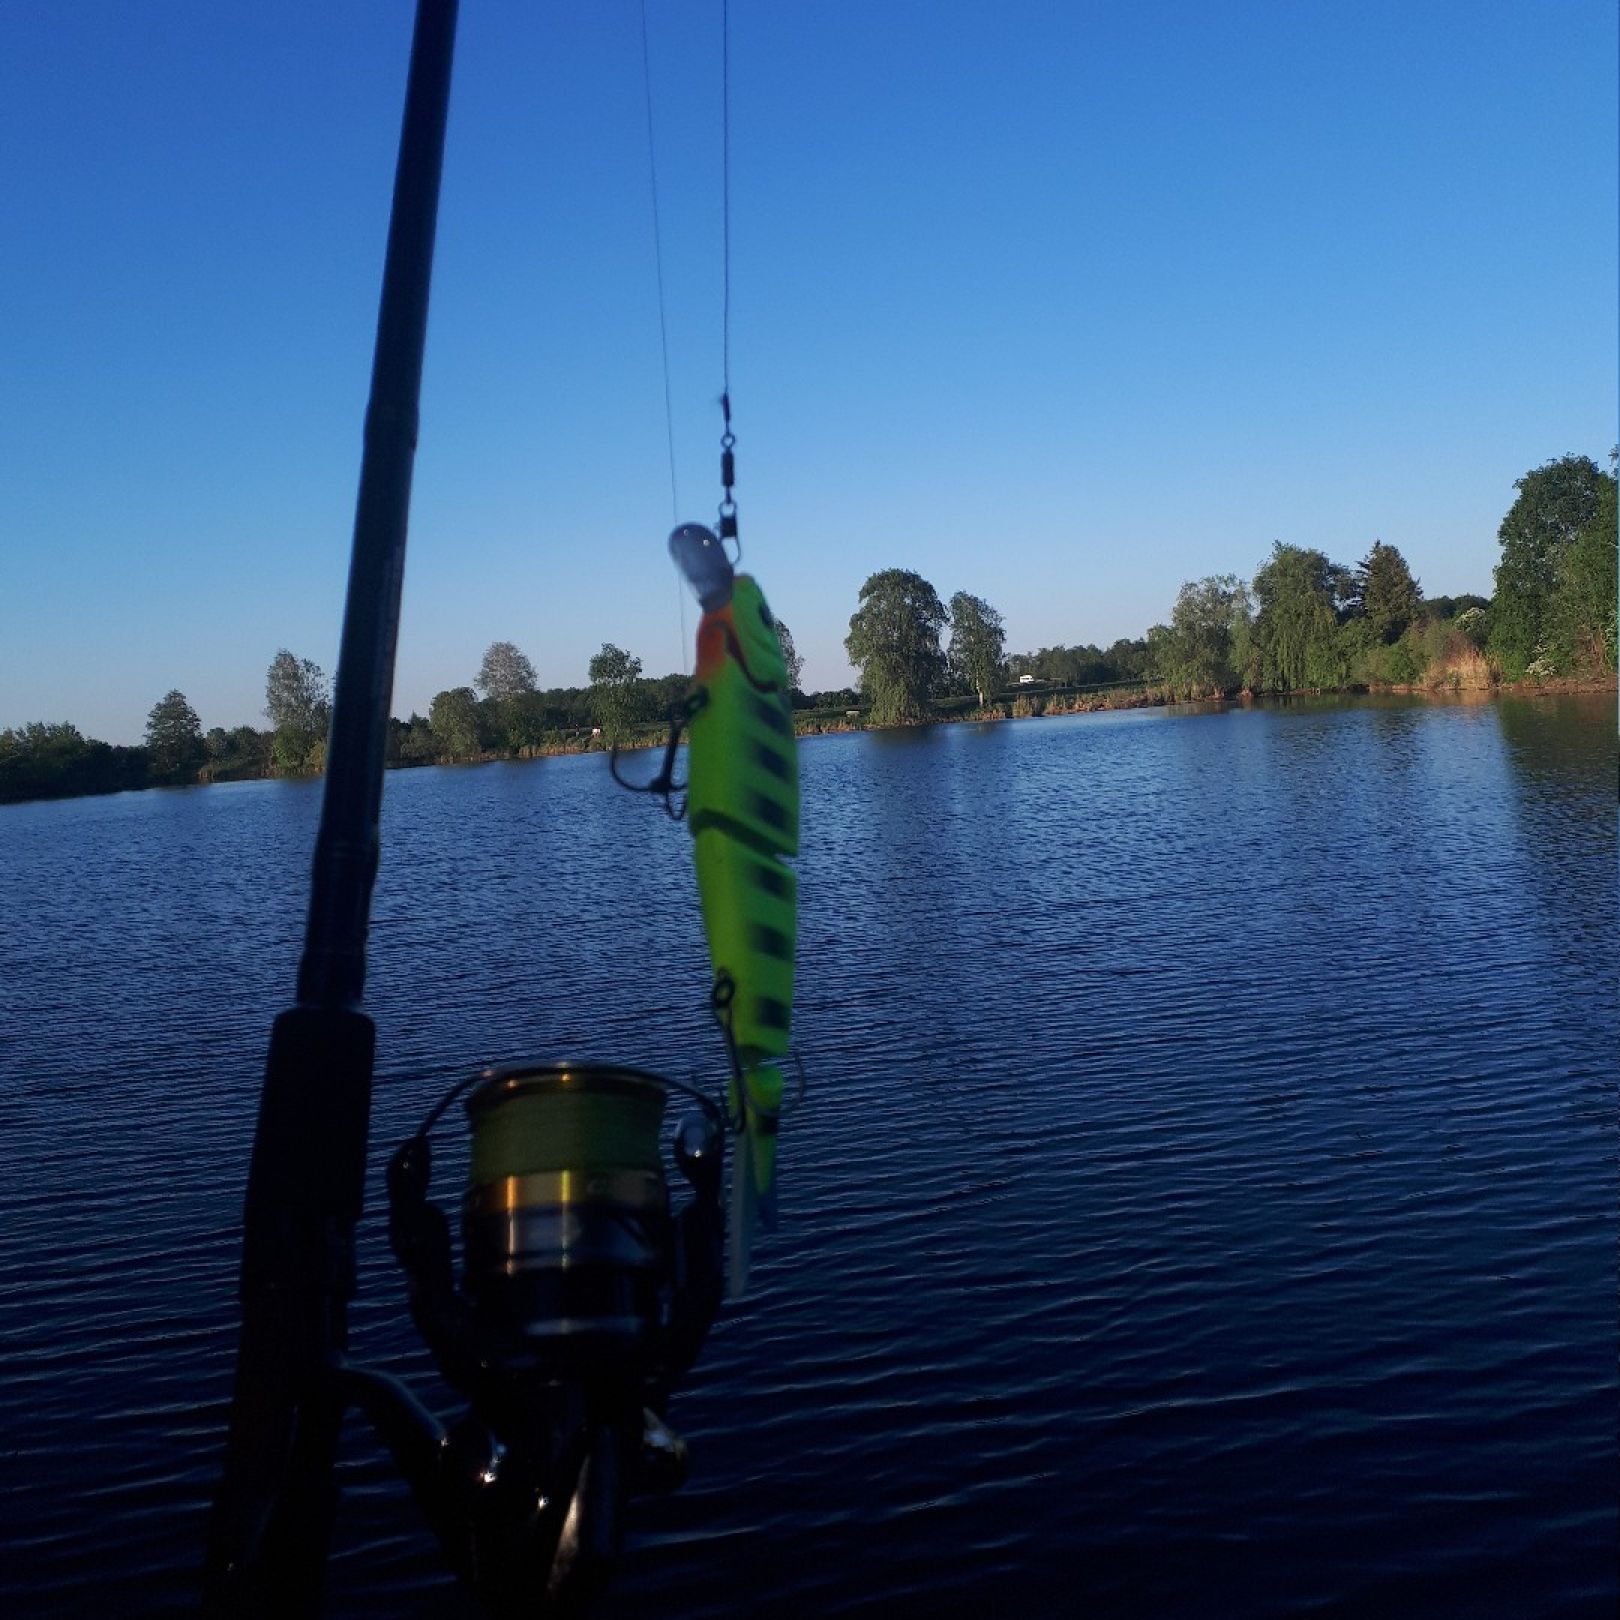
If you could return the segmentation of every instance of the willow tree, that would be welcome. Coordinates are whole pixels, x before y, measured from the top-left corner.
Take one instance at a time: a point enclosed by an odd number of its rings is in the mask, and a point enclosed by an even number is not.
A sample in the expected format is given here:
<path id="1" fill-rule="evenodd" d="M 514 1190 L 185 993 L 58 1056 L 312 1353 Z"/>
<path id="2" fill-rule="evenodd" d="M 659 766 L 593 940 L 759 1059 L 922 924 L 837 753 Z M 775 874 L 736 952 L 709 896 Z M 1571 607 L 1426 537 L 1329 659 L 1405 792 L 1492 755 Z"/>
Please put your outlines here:
<path id="1" fill-rule="evenodd" d="M 1167 635 L 1161 638 L 1161 674 L 1176 690 L 1198 698 L 1242 686 L 1249 677 L 1250 607 L 1248 590 L 1236 576 L 1226 575 L 1185 582 L 1180 588 Z"/>
<path id="2" fill-rule="evenodd" d="M 1292 546 L 1276 541 L 1272 555 L 1258 571 L 1253 582 L 1253 595 L 1257 608 L 1252 633 L 1259 685 L 1265 690 L 1286 691 L 1339 685 L 1345 678 L 1343 651 L 1338 639 L 1338 606 L 1347 594 L 1348 571 L 1332 562 L 1320 551 Z"/>
<path id="3" fill-rule="evenodd" d="M 861 689 L 870 702 L 874 725 L 900 725 L 927 719 L 929 700 L 945 675 L 946 664 L 938 639 L 949 617 L 933 586 L 913 571 L 888 568 L 869 577 L 860 591 L 860 606 L 850 620 L 845 645 L 851 663 L 859 669 Z"/>
<path id="4" fill-rule="evenodd" d="M 950 670 L 976 692 L 981 706 L 986 705 L 1001 685 L 1005 636 L 1001 615 L 983 599 L 966 592 L 957 592 L 952 596 L 949 609 L 951 633 L 947 657 Z"/>

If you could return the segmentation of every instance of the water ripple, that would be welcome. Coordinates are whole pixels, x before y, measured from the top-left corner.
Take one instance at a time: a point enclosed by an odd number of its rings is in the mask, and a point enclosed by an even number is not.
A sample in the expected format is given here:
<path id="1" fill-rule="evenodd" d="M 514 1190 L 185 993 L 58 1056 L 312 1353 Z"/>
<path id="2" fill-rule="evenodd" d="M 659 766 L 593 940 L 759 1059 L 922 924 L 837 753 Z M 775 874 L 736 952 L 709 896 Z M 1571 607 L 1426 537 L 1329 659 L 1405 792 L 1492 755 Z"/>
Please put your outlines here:
<path id="1" fill-rule="evenodd" d="M 785 1134 L 783 1231 L 763 1252 L 748 1305 L 724 1317 L 673 1416 L 694 1444 L 695 1474 L 681 1494 L 641 1505 L 608 1615 L 950 1615 L 1505 1616 L 1608 1614 L 1615 1604 L 1612 1285 L 1616 1001 L 1615 744 L 1608 704 L 1506 702 L 1459 709 L 1396 703 L 1159 713 L 820 739 L 804 747 L 800 1033 L 812 1089 Z M 0 1098 L 9 1149 L 0 1179 L 0 1336 L 7 1587 L 13 1613 L 162 1615 L 190 1604 L 228 1389 L 241 1195 L 268 1022 L 285 1000 L 299 943 L 319 784 L 263 783 L 0 809 Z M 685 839 L 584 759 L 390 776 L 368 998 L 379 1027 L 372 1177 L 449 1079 L 482 1062 L 544 1053 L 612 1057 L 711 1080 L 718 1067 Z M 403 1488 L 359 1430 L 345 1437 L 333 1614 L 464 1615 Z M 355 1349 L 447 1401 L 404 1318 L 402 1292 L 373 1217 L 362 1230 Z"/>

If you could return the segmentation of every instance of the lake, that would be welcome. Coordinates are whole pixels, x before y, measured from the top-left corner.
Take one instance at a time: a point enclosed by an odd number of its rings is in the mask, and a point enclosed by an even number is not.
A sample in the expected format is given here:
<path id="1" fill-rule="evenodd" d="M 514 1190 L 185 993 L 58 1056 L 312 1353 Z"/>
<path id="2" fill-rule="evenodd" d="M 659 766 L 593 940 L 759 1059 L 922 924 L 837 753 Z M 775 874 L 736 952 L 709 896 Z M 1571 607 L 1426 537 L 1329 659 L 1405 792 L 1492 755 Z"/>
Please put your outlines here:
<path id="1" fill-rule="evenodd" d="M 608 1617 L 766 1615 L 1609 1616 L 1616 1602 L 1615 1324 L 1616 746 L 1613 696 L 1446 705 L 1399 699 L 1125 713 L 820 738 L 803 743 L 799 1036 L 810 1088 L 782 1136 L 782 1223 L 670 1414 L 693 1448 L 692 1479 L 677 1496 L 640 1502 Z M 320 783 L 262 782 L 0 808 L 0 1534 L 9 1614 L 167 1614 L 192 1602 L 234 1351 L 240 1204 L 269 1021 L 292 994 Z M 381 1163 L 449 1082 L 480 1063 L 539 1055 L 615 1059 L 707 1081 L 721 1069 L 686 834 L 587 757 L 390 774 L 367 997 L 380 1037 L 355 1356 L 404 1374 L 449 1411 L 410 1328 L 382 1232 Z M 332 1615 L 466 1615 L 406 1494 L 358 1426 L 347 1438 Z"/>

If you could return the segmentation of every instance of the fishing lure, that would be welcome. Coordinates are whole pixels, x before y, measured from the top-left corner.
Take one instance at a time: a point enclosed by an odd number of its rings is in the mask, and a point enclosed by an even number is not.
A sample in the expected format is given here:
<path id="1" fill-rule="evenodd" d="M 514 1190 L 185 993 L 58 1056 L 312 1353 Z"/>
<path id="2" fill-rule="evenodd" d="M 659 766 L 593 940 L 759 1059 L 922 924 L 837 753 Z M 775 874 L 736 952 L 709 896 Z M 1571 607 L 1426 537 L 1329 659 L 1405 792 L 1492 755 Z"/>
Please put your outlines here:
<path id="1" fill-rule="evenodd" d="M 782 1064 L 790 1045 L 797 911 L 796 874 L 786 862 L 797 853 L 799 828 L 798 770 L 787 671 L 769 608 L 755 579 L 734 572 L 721 541 L 703 524 L 685 524 L 670 534 L 670 553 L 700 599 L 703 615 L 698 627 L 694 690 L 687 706 L 689 738 L 686 812 L 713 972 L 712 1004 L 727 1040 L 731 1063 L 730 1102 L 738 1129 L 729 1226 L 729 1280 L 734 1297 L 746 1282 L 749 1251 L 756 1228 L 775 1226 L 777 1132 L 785 1088 Z"/>

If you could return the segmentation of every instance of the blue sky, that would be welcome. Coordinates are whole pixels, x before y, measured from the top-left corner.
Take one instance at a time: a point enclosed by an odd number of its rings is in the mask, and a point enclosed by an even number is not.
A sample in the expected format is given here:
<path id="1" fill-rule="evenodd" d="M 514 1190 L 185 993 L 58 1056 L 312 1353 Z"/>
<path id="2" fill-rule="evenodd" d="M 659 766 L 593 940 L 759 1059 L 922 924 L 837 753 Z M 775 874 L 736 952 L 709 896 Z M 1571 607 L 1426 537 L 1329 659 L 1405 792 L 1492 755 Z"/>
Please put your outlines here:
<path id="1" fill-rule="evenodd" d="M 845 682 L 842 639 L 866 574 L 893 565 L 986 597 L 1004 613 L 1010 650 L 1139 634 L 1167 613 L 1183 578 L 1253 570 L 1279 537 L 1353 563 L 1377 537 L 1400 547 L 1431 592 L 1486 591 L 1515 477 L 1567 450 L 1604 457 L 1617 430 L 1616 18 L 1611 0 L 1513 4 L 1140 4 L 733 0 L 733 395 L 745 555 L 805 656 L 808 687 Z M 0 725 L 64 719 L 111 741 L 138 741 L 152 703 L 178 685 L 209 724 L 261 723 L 265 666 L 282 645 L 333 670 L 410 22 L 406 3 L 9 0 L 0 29 Z M 492 639 L 517 641 L 547 684 L 578 684 L 601 642 L 628 646 L 653 674 L 687 666 L 693 625 L 663 548 L 671 521 L 637 0 L 462 0 L 394 711 L 405 714 L 472 676 Z M 713 514 L 720 377 L 719 1 L 648 0 L 681 515 Z"/>

